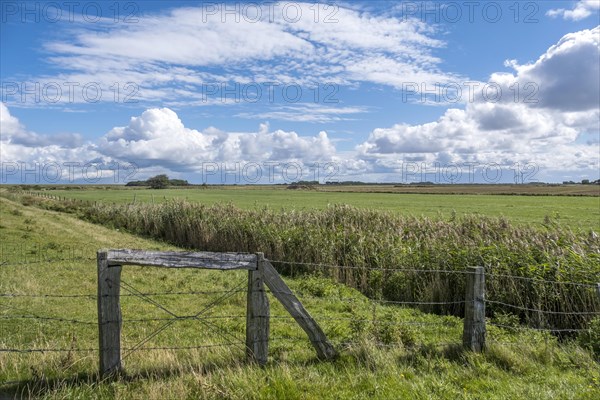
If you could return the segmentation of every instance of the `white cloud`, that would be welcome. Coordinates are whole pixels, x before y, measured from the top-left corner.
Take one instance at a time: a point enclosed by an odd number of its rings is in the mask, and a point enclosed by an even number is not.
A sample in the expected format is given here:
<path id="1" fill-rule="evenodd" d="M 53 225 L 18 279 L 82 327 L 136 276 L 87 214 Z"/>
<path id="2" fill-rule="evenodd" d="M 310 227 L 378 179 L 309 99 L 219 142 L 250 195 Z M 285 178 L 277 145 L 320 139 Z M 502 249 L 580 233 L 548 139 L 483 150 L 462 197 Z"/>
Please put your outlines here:
<path id="1" fill-rule="evenodd" d="M 326 132 L 320 132 L 316 136 L 308 137 L 299 136 L 296 132 L 277 130 L 270 132 L 268 124 L 262 124 L 257 132 L 241 133 L 221 131 L 215 128 L 209 128 L 201 132 L 197 130 L 186 128 L 175 112 L 167 108 L 146 110 L 138 117 L 132 117 L 128 126 L 114 128 L 98 142 L 98 151 L 105 155 L 121 161 L 134 162 L 141 167 L 160 166 L 177 171 L 193 171 L 201 168 L 203 163 L 212 162 L 240 162 L 295 161 L 303 163 L 318 160 L 330 160 L 335 153 L 335 149 Z"/>
<path id="2" fill-rule="evenodd" d="M 237 22 L 231 18 L 223 23 L 220 16 L 205 18 L 202 7 L 173 9 L 165 16 L 159 15 L 140 18 L 138 24 L 122 24 L 104 32 L 96 32 L 83 31 L 77 35 L 75 44 L 64 42 L 54 42 L 47 45 L 48 50 L 61 54 L 83 56 L 80 60 L 84 62 L 101 59 L 112 60 L 115 67 L 131 66 L 136 63 L 166 63 L 187 66 L 205 66 L 242 63 L 257 59 L 269 59 L 273 57 L 290 55 L 293 53 L 310 51 L 310 43 L 282 30 L 277 25 L 262 22 L 252 23 L 245 20 Z"/>
<path id="3" fill-rule="evenodd" d="M 463 110 L 449 109 L 439 121 L 420 125 L 397 124 L 390 128 L 378 128 L 373 131 L 366 142 L 358 146 L 359 153 L 365 155 L 370 154 L 421 153 L 436 153 L 448 148 L 451 141 L 456 142 L 474 129 L 474 122 L 467 119 Z"/>
<path id="4" fill-rule="evenodd" d="M 101 169 L 105 161 L 100 153 L 96 152 L 93 145 L 88 142 L 84 142 L 80 135 L 76 134 L 43 135 L 28 130 L 12 115 L 4 103 L 0 103 L 0 159 L 3 164 L 2 173 L 6 173 L 18 181 L 25 182 L 25 178 L 30 183 L 56 183 L 57 176 L 66 179 L 81 179 L 83 173 L 89 172 L 89 176 L 95 176 L 98 171 L 95 167 L 84 171 L 83 166 L 92 164 Z M 105 171 L 104 178 L 112 177 L 112 171 Z M 68 163 L 76 163 L 78 167 L 69 169 Z M 3 175 L 1 179 L 3 183 L 8 182 L 8 177 Z"/>
<path id="5" fill-rule="evenodd" d="M 16 117 L 12 116 L 4 103 L 0 102 L 0 140 L 4 141 L 8 141 L 10 137 L 24 132 L 24 128 Z"/>
<path id="6" fill-rule="evenodd" d="M 514 60 L 506 62 L 516 70 L 516 76 L 509 74 L 493 74 L 491 80 L 500 84 L 503 88 L 504 93 L 511 93 L 510 85 L 518 84 L 521 91 L 519 101 L 524 101 L 528 95 L 532 95 L 530 100 L 538 100 L 529 104 L 562 111 L 576 111 L 595 110 L 600 107 L 600 26 L 595 28 L 567 34 L 557 44 L 552 46 L 535 62 L 530 64 L 520 65 Z M 535 87 L 526 88 L 526 84 L 534 84 Z M 505 100 L 512 100 L 511 96 L 505 96 Z"/>
<path id="7" fill-rule="evenodd" d="M 283 17 L 287 3 L 274 3 L 273 18 L 264 15 L 260 21 L 250 22 L 239 9 L 237 15 L 207 15 L 206 7 L 214 7 L 213 3 L 197 7 L 176 8 L 162 14 L 141 16 L 136 24 L 115 24 L 110 21 L 75 26 L 64 40 L 51 40 L 43 47 L 53 55 L 47 60 L 65 71 L 55 76 L 33 77 L 41 83 L 58 82 L 98 83 L 105 94 L 101 101 L 113 101 L 113 84 L 131 82 L 137 85 L 136 99 L 159 102 L 164 105 L 170 102 L 197 101 L 204 97 L 202 85 L 218 82 L 277 82 L 281 84 L 295 83 L 308 85 L 332 83 L 354 85 L 367 82 L 400 88 L 402 82 L 425 82 L 430 84 L 452 80 L 455 76 L 440 70 L 441 61 L 431 53 L 446 43 L 433 37 L 434 29 L 419 20 L 385 15 L 339 6 L 335 23 L 323 22 L 328 13 L 315 17 L 315 5 L 308 3 L 292 3 L 300 8 L 302 17 L 296 22 Z M 81 103 L 85 100 L 78 89 L 74 100 Z M 60 100 L 64 102 L 69 98 L 63 95 Z"/>
<path id="8" fill-rule="evenodd" d="M 574 8 L 570 10 L 562 8 L 549 10 L 546 15 L 553 18 L 557 17 L 561 17 L 567 20 L 578 21 L 584 19 L 588 17 L 599 10 L 600 10 L 600 0 L 579 0 L 574 6 Z"/>
<path id="9" fill-rule="evenodd" d="M 127 126 L 115 127 L 95 142 L 89 142 L 67 147 L 52 142 L 52 137 L 37 134 L 29 131 L 12 115 L 4 104 L 0 102 L 0 157 L 4 163 L 15 165 L 20 169 L 35 171 L 28 179 L 28 183 L 44 181 L 44 165 L 57 164 L 63 167 L 63 179 L 81 179 L 85 165 L 94 165 L 93 171 L 101 169 L 101 177 L 112 179 L 111 165 L 135 165 L 138 169 L 138 178 L 161 172 L 165 172 L 176 175 L 180 173 L 202 173 L 205 164 L 214 163 L 243 166 L 249 163 L 279 165 L 292 162 L 308 171 L 309 165 L 315 162 L 329 162 L 335 159 L 336 149 L 326 132 L 322 131 L 313 136 L 301 136 L 292 131 L 275 130 L 271 131 L 268 124 L 261 124 L 256 132 L 225 132 L 213 127 L 200 131 L 186 127 L 175 112 L 167 108 L 146 110 L 140 116 L 132 117 Z M 68 176 L 68 163 L 77 163 L 75 177 Z M 25 144 L 23 138 L 28 138 L 29 142 Z"/>
<path id="10" fill-rule="evenodd" d="M 53 135 L 41 135 L 26 129 L 19 121 L 16 117 L 12 116 L 4 103 L 0 103 L 0 125 L 2 129 L 0 131 L 0 141 L 26 147 L 51 146 L 55 146 L 63 148 L 75 148 L 83 145 L 83 139 L 81 135 L 76 133 L 64 133 Z"/>
<path id="11" fill-rule="evenodd" d="M 142 168 L 157 165 L 169 168 L 179 166 L 189 166 L 214 157 L 214 149 L 212 149 L 212 142 L 218 139 L 218 135 L 210 134 L 203 134 L 195 130 L 186 128 L 178 117 L 176 113 L 168 108 L 147 110 L 138 117 L 132 117 L 128 126 L 122 127 L 115 127 L 99 140 L 98 149 L 101 153 L 118 160 L 134 162 Z"/>
<path id="12" fill-rule="evenodd" d="M 600 27 L 566 35 L 534 63 L 521 66 L 514 61 L 507 62 L 516 69 L 516 74 L 493 74 L 490 80 L 500 85 L 505 95 L 497 102 L 490 102 L 479 96 L 463 110 L 449 109 L 436 121 L 418 125 L 397 124 L 389 128 L 379 128 L 372 131 L 366 141 L 357 147 L 357 157 L 373 162 L 376 166 L 394 170 L 406 161 L 476 163 L 480 164 L 495 163 L 508 167 L 515 163 L 535 163 L 539 168 L 556 171 L 571 171 L 586 170 L 596 175 L 600 169 L 600 127 L 599 70 L 600 56 L 598 42 Z M 515 100 L 511 85 L 519 84 L 522 91 L 526 83 L 535 83 L 539 90 L 535 96 L 536 102 L 525 101 L 530 93 L 521 93 Z"/>
<path id="13" fill-rule="evenodd" d="M 367 112 L 367 107 L 336 107 L 332 105 L 329 106 L 309 103 L 305 104 L 279 106 L 275 106 L 273 111 L 269 111 L 260 113 L 239 113 L 234 116 L 251 119 L 271 120 L 271 119 L 301 122 L 313 122 L 322 123 L 339 121 L 353 119 L 347 116 L 355 114 Z"/>

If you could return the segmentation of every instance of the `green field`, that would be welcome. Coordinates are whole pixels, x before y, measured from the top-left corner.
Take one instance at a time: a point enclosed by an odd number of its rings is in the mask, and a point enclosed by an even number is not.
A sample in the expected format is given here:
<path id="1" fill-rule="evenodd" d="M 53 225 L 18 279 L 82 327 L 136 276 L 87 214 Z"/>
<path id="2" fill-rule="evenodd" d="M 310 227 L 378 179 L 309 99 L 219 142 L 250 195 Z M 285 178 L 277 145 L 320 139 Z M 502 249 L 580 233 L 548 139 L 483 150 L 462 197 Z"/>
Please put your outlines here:
<path id="1" fill-rule="evenodd" d="M 289 320 L 273 318 L 271 328 L 272 340 L 268 365 L 264 369 L 244 362 L 244 349 L 237 346 L 176 350 L 161 349 L 136 351 L 124 361 L 127 375 L 112 381 L 97 378 L 97 352 L 75 350 L 97 347 L 95 252 L 100 248 L 177 249 L 163 243 L 140 238 L 117 230 L 84 222 L 74 216 L 38 208 L 0 197 L 0 237 L 2 244 L 0 275 L 0 293 L 13 295 L 0 297 L 0 347 L 22 349 L 66 349 L 62 352 L 0 353 L 0 398 L 163 399 L 341 399 L 514 399 L 518 398 L 555 399 L 596 399 L 600 394 L 600 368 L 589 352 L 571 341 L 560 342 L 550 335 L 525 329 L 506 329 L 489 325 L 489 348 L 481 355 L 460 349 L 462 322 L 458 317 L 427 314 L 415 309 L 372 302 L 355 290 L 319 277 L 286 278 L 340 352 L 340 357 L 334 362 L 318 362 L 304 334 Z M 244 283 L 246 277 L 243 272 L 178 271 L 130 266 L 124 268 L 123 281 L 143 292 L 163 293 L 151 298 L 182 315 L 196 312 L 219 294 L 168 295 L 164 292 L 223 291 Z M 210 316 L 227 318 L 212 320 L 229 334 L 227 338 L 197 321 L 181 321 L 148 343 L 146 347 L 180 347 L 217 344 L 236 339 L 243 340 L 245 297 L 242 291 L 212 310 Z M 123 297 L 123 347 L 132 346 L 152 332 L 161 321 L 136 322 L 131 320 L 168 317 L 164 312 L 133 296 Z M 285 317 L 282 308 L 271 298 L 272 316 Z M 36 318 L 31 316 L 60 318 L 92 323 L 86 324 Z M 511 324 L 505 317 L 491 322 Z"/>
<path id="2" fill-rule="evenodd" d="M 207 205 L 229 203 L 241 208 L 302 209 L 326 208 L 330 204 L 346 204 L 365 209 L 393 211 L 399 213 L 409 215 L 450 218 L 454 212 L 458 215 L 473 214 L 492 216 L 504 216 L 514 222 L 524 224 L 542 225 L 547 217 L 554 221 L 570 228 L 600 231 L 600 196 L 554 196 L 550 195 L 530 196 L 519 196 L 480 194 L 449 194 L 364 192 L 364 187 L 347 187 L 348 192 L 336 191 L 344 189 L 338 187 L 321 190 L 288 190 L 285 186 L 267 187 L 239 186 L 241 187 L 217 187 L 185 189 L 165 189 L 161 190 L 106 187 L 102 188 L 89 188 L 78 190 L 53 190 L 45 192 L 57 196 L 84 200 L 121 203 L 144 202 L 152 202 L 159 203 L 169 199 L 182 199 Z"/>

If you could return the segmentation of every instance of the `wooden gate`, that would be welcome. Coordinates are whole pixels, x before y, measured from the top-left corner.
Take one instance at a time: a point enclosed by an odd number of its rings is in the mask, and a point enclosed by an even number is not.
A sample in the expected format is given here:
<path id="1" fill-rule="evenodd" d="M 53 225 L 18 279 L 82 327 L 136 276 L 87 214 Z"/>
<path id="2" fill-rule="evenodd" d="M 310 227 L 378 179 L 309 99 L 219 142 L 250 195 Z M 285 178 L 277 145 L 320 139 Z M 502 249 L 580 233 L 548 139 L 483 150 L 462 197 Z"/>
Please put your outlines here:
<path id="1" fill-rule="evenodd" d="M 133 265 L 170 268 L 195 268 L 217 270 L 248 270 L 247 312 L 246 317 L 246 354 L 248 359 L 263 365 L 267 362 L 269 341 L 270 309 L 269 301 L 264 287 L 265 283 L 275 298 L 280 301 L 285 308 L 307 334 L 320 359 L 332 359 L 338 354 L 320 327 L 285 283 L 270 262 L 260 253 L 252 254 L 236 253 L 151 251 L 118 249 L 116 250 L 101 250 L 97 252 L 98 292 L 97 300 L 98 313 L 100 370 L 102 376 L 122 371 L 121 344 L 121 330 L 122 322 L 120 302 L 120 278 L 123 265 Z"/>

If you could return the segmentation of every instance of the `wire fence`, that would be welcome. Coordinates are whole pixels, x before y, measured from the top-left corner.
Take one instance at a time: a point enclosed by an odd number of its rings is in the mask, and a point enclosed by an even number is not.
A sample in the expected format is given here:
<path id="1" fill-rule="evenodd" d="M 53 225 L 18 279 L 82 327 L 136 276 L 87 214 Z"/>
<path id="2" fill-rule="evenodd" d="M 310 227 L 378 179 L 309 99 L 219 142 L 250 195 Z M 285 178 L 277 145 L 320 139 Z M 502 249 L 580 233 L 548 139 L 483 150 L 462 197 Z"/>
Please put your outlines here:
<path id="1" fill-rule="evenodd" d="M 2 290 L 4 285 L 0 284 L 0 325 L 5 325 L 7 334 L 9 326 L 13 331 L 22 332 L 25 324 L 29 326 L 32 322 L 70 324 L 92 328 L 99 325 L 96 315 L 95 302 L 98 298 L 98 293 L 67 292 L 51 293 L 33 292 L 26 287 L 14 288 L 14 283 L 9 290 Z M 42 257 L 38 259 L 23 261 L 23 255 L 28 256 L 32 250 L 40 249 L 40 245 L 26 246 L 12 246 L 8 243 L 3 243 L 2 250 L 1 272 L 7 273 L 24 265 L 40 264 L 58 271 L 64 269 L 62 263 L 69 261 L 83 261 L 96 262 L 96 258 L 84 257 Z M 171 298 L 181 296 L 202 296 L 210 299 L 214 297 L 222 298 L 245 292 L 240 284 L 233 289 L 213 290 L 183 290 L 159 291 L 137 290 L 127 282 L 121 280 L 120 285 L 123 291 L 118 297 L 141 299 L 150 303 L 160 311 L 168 310 L 152 298 Z M 222 315 L 176 314 L 169 312 L 167 316 L 142 315 L 138 318 L 125 318 L 120 320 L 123 324 L 138 326 L 150 323 L 173 324 L 174 322 L 196 320 L 214 330 L 219 328 L 213 321 L 245 320 L 245 315 L 234 314 Z M 11 346 L 7 340 L 0 340 L 0 353 L 28 354 L 33 353 L 67 353 L 100 351 L 97 347 L 90 346 L 76 347 L 70 346 L 56 347 L 28 345 L 24 343 L 20 346 Z M 228 338 L 224 343 L 178 346 L 144 346 L 147 340 L 129 347 L 125 346 L 121 350 L 128 352 L 154 350 L 178 350 L 230 346 L 239 346 L 244 343 L 240 338 L 233 338 L 226 331 L 220 335 Z M 64 315 L 60 312 L 39 312 L 44 309 L 68 310 L 72 300 L 87 305 L 85 314 L 92 318 L 86 318 Z M 46 301 L 63 300 L 58 307 L 48 307 Z M 106 324 L 117 322 L 108 320 L 102 323 Z M 205 309 L 211 308 L 209 304 Z M 7 254 L 10 258 L 6 259 Z"/>
<path id="2" fill-rule="evenodd" d="M 497 272 L 498 268 L 489 267 L 485 274 L 486 284 L 486 302 L 491 319 L 500 314 L 515 314 L 522 324 L 535 328 L 553 328 L 557 331 L 565 332 L 569 329 L 585 329 L 593 318 L 600 316 L 600 284 L 594 281 L 600 281 L 600 275 L 590 276 L 591 282 L 577 282 L 566 280 L 553 280 Z M 290 276 L 301 275 L 307 272 L 330 278 L 358 289 L 372 300 L 382 303 L 405 305 L 412 305 L 424 311 L 442 314 L 463 315 L 465 306 L 464 293 L 468 270 L 413 268 L 401 266 L 393 268 L 380 268 L 365 266 L 332 265 L 323 263 L 299 262 L 277 260 L 272 262 L 285 270 Z M 559 279 L 560 272 L 554 272 Z"/>
<path id="3" fill-rule="evenodd" d="M 466 270 L 433 269 L 425 268 L 420 269 L 416 268 L 407 268 L 400 266 L 393 268 L 386 268 L 362 266 L 337 265 L 321 263 L 288 261 L 282 260 L 269 260 L 274 264 L 280 265 L 301 266 L 314 267 L 326 270 L 330 270 L 334 269 L 341 270 L 378 271 L 383 272 L 403 272 L 426 273 L 433 273 L 456 274 L 460 275 L 469 274 L 470 272 Z M 538 283 L 546 283 L 564 285 L 571 285 L 596 289 L 599 283 L 588 283 L 564 281 L 556 281 L 521 276 L 486 272 L 486 277 L 507 278 L 515 280 L 519 280 Z"/>
<path id="4" fill-rule="evenodd" d="M 394 313 L 398 309 L 419 310 L 442 310 L 441 314 L 453 314 L 447 310 L 463 310 L 466 304 L 463 287 L 457 287 L 452 300 L 440 300 L 434 291 L 430 292 L 431 299 L 391 299 L 383 297 L 382 292 L 373 291 L 370 298 L 349 295 L 337 286 L 327 287 L 311 286 L 310 279 L 294 280 L 294 290 L 316 321 L 324 327 L 324 331 L 339 351 L 363 344 L 358 333 L 365 333 L 375 346 L 385 348 L 437 347 L 460 346 L 463 320 L 455 316 L 433 317 L 429 314 L 412 312 Z M 165 291 L 139 290 L 128 282 L 121 281 L 122 297 L 140 300 L 165 316 L 146 315 L 121 319 L 124 325 L 134 328 L 143 324 L 159 323 L 151 333 L 138 339 L 137 343 L 122 348 L 125 358 L 138 351 L 172 351 L 202 349 L 221 347 L 244 351 L 247 342 L 236 336 L 242 334 L 246 317 L 241 308 L 236 312 L 214 315 L 205 313 L 224 301 L 246 291 L 246 280 L 242 279 L 239 283 L 223 290 L 181 290 Z M 584 291 L 590 309 L 574 311 L 525 306 L 516 299 L 512 303 L 494 293 L 484 300 L 488 308 L 488 344 L 515 346 L 514 338 L 505 334 L 527 332 L 574 337 L 591 329 L 586 325 L 591 319 L 600 317 L 600 290 L 598 284 L 583 282 L 565 282 L 486 272 L 486 278 L 507 280 L 529 284 L 563 287 Z M 94 303 L 89 301 L 89 319 L 67 315 L 46 315 L 26 309 L 19 301 L 49 301 L 55 299 L 69 301 L 97 300 L 97 293 L 69 292 L 65 293 L 35 292 L 26 288 L 6 290 L 0 282 L 0 324 L 12 324 L 3 327 L 2 331 L 20 331 L 21 324 L 42 323 L 61 323 L 92 327 L 98 325 Z M 178 321 L 197 321 L 216 339 L 221 339 L 219 343 L 151 345 L 149 341 Z M 464 276 L 468 271 L 436 269 L 394 268 L 389 269 L 309 263 L 298 263 L 280 260 L 271 262 L 277 266 L 316 268 L 320 271 L 351 270 L 433 275 L 445 280 L 450 276 Z M 43 353 L 89 353 L 100 351 L 96 346 L 49 346 L 25 344 L 15 345 L 4 339 L 0 339 L 0 353 L 20 355 Z M 270 316 L 273 332 L 269 340 L 278 343 L 309 343 L 305 335 L 297 328 L 291 329 L 296 319 L 275 309 Z M 161 303 L 164 299 L 179 296 L 204 296 L 209 300 L 196 312 L 182 314 Z M 30 264 L 14 256 L 19 253 L 2 250 L 0 259 L 1 271 Z M 565 316 L 582 319 L 578 326 L 550 325 L 547 316 Z M 96 261 L 88 256 L 74 259 L 70 257 L 40 260 L 34 263 L 47 265 L 68 261 Z M 432 340 L 423 333 L 431 329 L 453 340 Z M 333 274 L 323 273 L 319 276 L 336 278 Z M 539 316 L 533 325 L 533 315 Z M 512 311 L 512 319 L 505 316 Z M 194 304 L 195 298 L 190 297 L 190 303 Z M 221 320 L 227 325 L 218 325 Z"/>

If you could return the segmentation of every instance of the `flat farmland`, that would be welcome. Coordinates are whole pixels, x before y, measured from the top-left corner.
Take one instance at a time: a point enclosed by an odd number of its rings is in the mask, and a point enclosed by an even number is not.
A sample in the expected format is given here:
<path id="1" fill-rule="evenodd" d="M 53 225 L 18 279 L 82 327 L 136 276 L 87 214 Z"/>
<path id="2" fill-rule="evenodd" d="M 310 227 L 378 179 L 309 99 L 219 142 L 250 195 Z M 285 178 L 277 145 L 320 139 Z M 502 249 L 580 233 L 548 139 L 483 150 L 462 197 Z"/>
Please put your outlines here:
<path id="1" fill-rule="evenodd" d="M 569 228 L 600 231 L 600 197 L 596 195 L 600 189 L 599 185 L 570 185 L 548 186 L 512 185 L 450 185 L 442 186 L 378 185 L 352 186 L 322 185 L 316 187 L 293 190 L 283 186 L 216 186 L 154 190 L 146 188 L 128 188 L 115 186 L 70 188 L 41 187 L 52 195 L 75 199 L 116 203 L 151 202 L 160 203 L 174 199 L 184 200 L 208 205 L 230 203 L 242 209 L 263 208 L 291 210 L 322 209 L 333 204 L 347 204 L 359 208 L 390 211 L 408 215 L 451 218 L 453 214 L 460 215 L 472 214 L 496 217 L 503 216 L 518 224 L 532 224 L 540 226 L 549 220 Z"/>
<path id="2" fill-rule="evenodd" d="M 243 271 L 170 270 L 131 266 L 123 268 L 121 302 L 123 314 L 122 347 L 130 348 L 149 338 L 147 345 L 126 353 L 125 374 L 112 380 L 98 378 L 98 354 L 95 253 L 98 248 L 140 248 L 150 250 L 184 250 L 162 242 L 144 238 L 120 230 L 83 221 L 72 215 L 36 207 L 29 199 L 14 196 L 19 202 L 0 197 L 0 331 L 2 335 L 0 358 L 0 398 L 87 399 L 362 399 L 367 391 L 373 399 L 497 399 L 518 398 L 587 399 L 598 398 L 598 364 L 588 350 L 571 341 L 562 343 L 555 337 L 532 329 L 488 325 L 489 348 L 481 354 L 461 350 L 460 344 L 463 321 L 459 316 L 429 314 L 414 308 L 372 301 L 356 290 L 324 277 L 304 275 L 284 278 L 341 353 L 339 358 L 330 362 L 318 362 L 306 336 L 271 295 L 271 336 L 268 363 L 263 369 L 245 361 L 244 347 L 246 292 L 237 288 L 248 281 Z M 160 334 L 153 336 L 169 317 L 154 303 L 183 316 L 209 309 L 200 320 L 182 318 Z M 133 296 L 130 291 L 137 291 L 147 297 Z M 218 303 L 225 293 L 234 293 Z M 491 319 L 501 325 L 505 319 Z M 41 204 L 55 202 L 39 199 Z"/>

